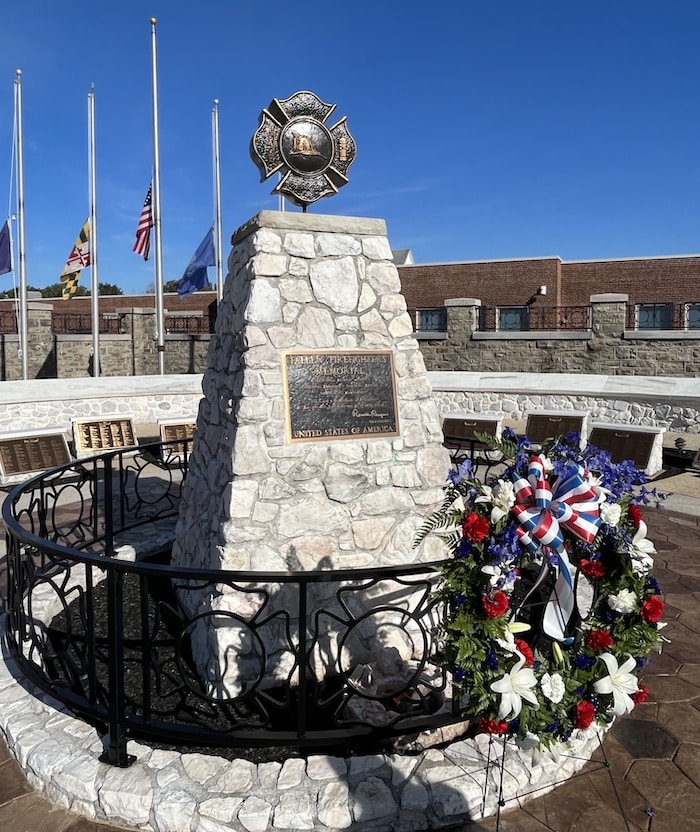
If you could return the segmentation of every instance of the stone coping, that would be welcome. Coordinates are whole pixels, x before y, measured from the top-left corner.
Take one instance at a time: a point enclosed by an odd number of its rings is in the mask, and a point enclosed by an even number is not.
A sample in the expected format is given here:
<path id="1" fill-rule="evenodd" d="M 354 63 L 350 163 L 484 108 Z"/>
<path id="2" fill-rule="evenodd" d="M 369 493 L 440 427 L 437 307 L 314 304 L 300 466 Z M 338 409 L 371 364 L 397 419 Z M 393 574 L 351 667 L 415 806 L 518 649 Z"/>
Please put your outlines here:
<path id="1" fill-rule="evenodd" d="M 584 341 L 592 340 L 592 333 L 581 330 L 538 330 L 516 331 L 503 330 L 501 331 L 474 331 L 470 338 L 475 341 Z"/>
<path id="2" fill-rule="evenodd" d="M 291 231 L 341 233 L 364 236 L 386 236 L 387 232 L 385 220 L 381 219 L 332 215 L 264 210 L 260 212 L 237 229 L 233 234 L 231 240 L 233 246 L 261 228 L 276 229 Z"/>
<path id="3" fill-rule="evenodd" d="M 560 395 L 592 396 L 610 399 L 637 399 L 700 400 L 700 379 L 676 377 L 624 376 L 569 373 L 502 373 L 443 371 L 431 371 L 428 376 L 434 391 L 449 391 L 460 392 L 479 391 L 538 394 L 555 396 Z"/>
<path id="4" fill-rule="evenodd" d="M 173 375 L 125 376 L 102 376 L 95 378 L 76 378 L 8 381 L 1 382 L 1 395 L 3 405 L 79 399 L 114 399 L 122 397 L 192 394 L 202 395 L 203 374 L 175 374 Z"/>
<path id="5" fill-rule="evenodd" d="M 689 400 L 700 399 L 700 379 L 676 377 L 624 376 L 569 373 L 498 373 L 455 371 L 429 371 L 428 377 L 434 391 L 486 391 L 516 393 L 537 393 L 543 395 L 563 395 L 598 396 L 612 399 L 653 398 Z M 202 395 L 203 374 L 159 375 L 13 381 L 2 381 L 2 398 L 3 404 L 87 398 L 114 398 L 122 396 L 139 396 L 193 394 Z"/>

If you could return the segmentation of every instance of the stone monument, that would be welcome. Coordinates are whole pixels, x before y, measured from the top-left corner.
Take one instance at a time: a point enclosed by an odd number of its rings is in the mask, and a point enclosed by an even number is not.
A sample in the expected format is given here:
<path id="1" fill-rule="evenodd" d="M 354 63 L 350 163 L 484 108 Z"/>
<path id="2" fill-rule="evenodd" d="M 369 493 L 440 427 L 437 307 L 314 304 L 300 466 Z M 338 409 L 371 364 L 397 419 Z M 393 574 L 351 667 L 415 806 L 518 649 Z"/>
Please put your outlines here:
<path id="1" fill-rule="evenodd" d="M 263 211 L 234 232 L 224 291 L 209 352 L 197 425 L 173 551 L 173 564 L 266 573 L 264 598 L 225 584 L 178 592 L 189 616 L 201 617 L 193 635 L 193 650 L 210 693 L 233 697 L 241 690 L 243 667 L 260 664 L 245 624 L 263 606 L 288 610 L 294 605 L 282 586 L 274 587 L 274 572 L 389 566 L 442 559 L 443 544 L 432 535 L 414 550 L 417 529 L 443 499 L 443 488 L 450 461 L 442 442 L 441 422 L 401 288 L 383 220 L 301 213 Z M 325 194 L 354 158 L 354 143 L 343 120 L 328 130 L 322 123 L 332 109 L 310 93 L 300 93 L 266 110 L 254 142 L 258 154 L 271 153 L 262 167 L 267 174 L 288 164 L 285 189 L 296 188 L 296 202 L 304 206 Z M 321 153 L 308 168 L 294 154 Z M 226 664 L 226 649 L 237 657 Z"/>

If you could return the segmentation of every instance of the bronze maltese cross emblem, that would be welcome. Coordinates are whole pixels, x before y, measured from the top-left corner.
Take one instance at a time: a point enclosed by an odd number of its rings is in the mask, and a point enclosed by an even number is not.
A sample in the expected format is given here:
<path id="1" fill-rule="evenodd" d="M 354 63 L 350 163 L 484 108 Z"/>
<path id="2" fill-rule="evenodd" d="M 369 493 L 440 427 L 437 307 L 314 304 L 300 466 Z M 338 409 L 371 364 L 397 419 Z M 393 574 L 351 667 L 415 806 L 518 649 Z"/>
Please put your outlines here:
<path id="1" fill-rule="evenodd" d="M 308 205 L 323 197 L 331 196 L 348 182 L 347 171 L 356 157 L 356 144 L 347 127 L 345 117 L 329 128 L 325 123 L 337 105 L 324 103 L 313 92 L 301 91 L 284 100 L 276 99 L 260 114 L 260 124 L 251 141 L 251 157 L 261 171 L 261 183 L 277 172 L 282 177 L 271 193 L 280 193 L 305 211 Z"/>

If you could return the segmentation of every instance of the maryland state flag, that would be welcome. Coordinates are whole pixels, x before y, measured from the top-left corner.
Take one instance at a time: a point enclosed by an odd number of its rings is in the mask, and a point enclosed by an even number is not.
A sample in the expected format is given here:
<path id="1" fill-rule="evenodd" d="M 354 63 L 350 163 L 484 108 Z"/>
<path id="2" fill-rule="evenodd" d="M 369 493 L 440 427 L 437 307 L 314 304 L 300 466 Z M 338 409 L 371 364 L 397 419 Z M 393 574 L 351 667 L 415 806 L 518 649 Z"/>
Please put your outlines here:
<path id="1" fill-rule="evenodd" d="M 84 224 L 74 246 L 60 275 L 60 281 L 62 285 L 62 298 L 67 301 L 74 295 L 77 289 L 81 269 L 91 266 L 89 219 Z"/>

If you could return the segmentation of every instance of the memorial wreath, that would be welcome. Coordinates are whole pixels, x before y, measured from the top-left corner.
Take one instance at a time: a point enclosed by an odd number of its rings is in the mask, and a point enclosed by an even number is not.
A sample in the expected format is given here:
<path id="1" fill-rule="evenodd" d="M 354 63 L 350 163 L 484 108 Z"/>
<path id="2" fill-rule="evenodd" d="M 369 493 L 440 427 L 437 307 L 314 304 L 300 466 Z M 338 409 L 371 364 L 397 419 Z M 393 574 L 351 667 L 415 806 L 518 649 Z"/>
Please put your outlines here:
<path id="1" fill-rule="evenodd" d="M 440 663 L 451 671 L 454 685 L 481 732 L 514 736 L 521 745 L 543 750 L 568 740 L 576 729 L 585 729 L 596 723 L 606 725 L 646 699 L 647 690 L 637 677 L 653 649 L 661 650 L 664 604 L 660 587 L 651 574 L 654 550 L 639 505 L 659 504 L 662 496 L 644 486 L 645 476 L 631 463 L 612 464 L 610 454 L 590 446 L 580 451 L 578 434 L 570 434 L 537 448 L 507 429 L 500 440 L 485 436 L 480 437 L 503 462 L 499 474 L 482 483 L 468 460 L 449 472 L 442 507 L 422 526 L 419 541 L 430 533 L 441 534 L 453 556 L 443 566 L 435 592 L 447 611 L 435 631 Z"/>

